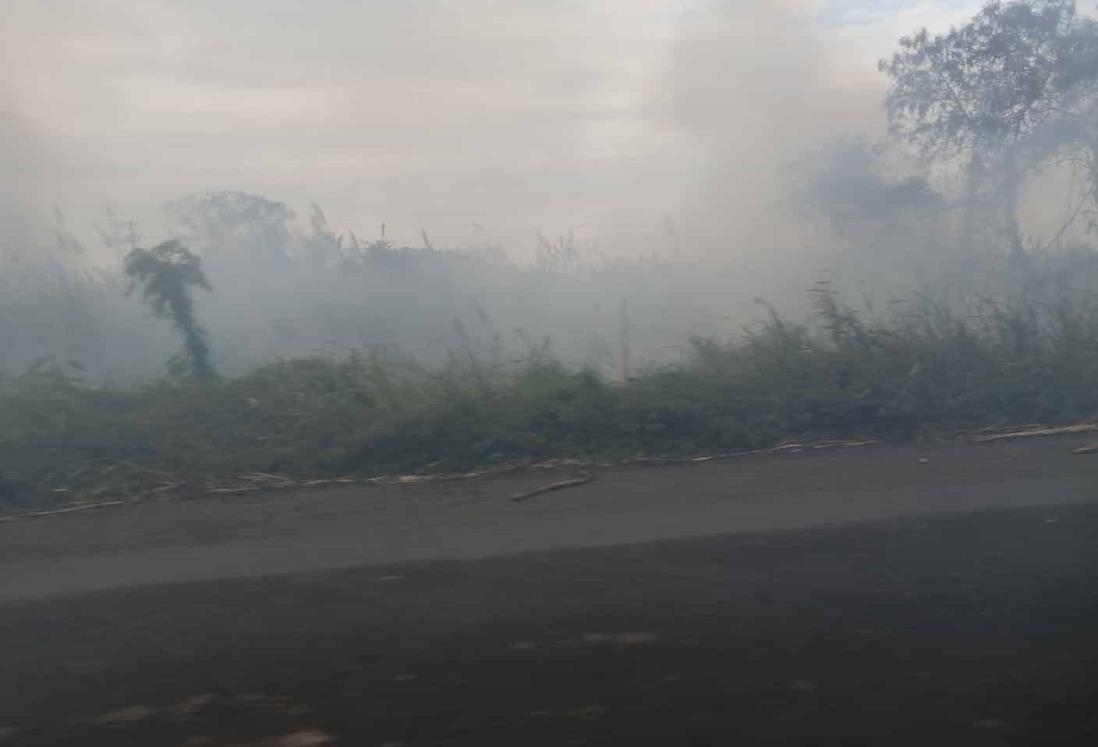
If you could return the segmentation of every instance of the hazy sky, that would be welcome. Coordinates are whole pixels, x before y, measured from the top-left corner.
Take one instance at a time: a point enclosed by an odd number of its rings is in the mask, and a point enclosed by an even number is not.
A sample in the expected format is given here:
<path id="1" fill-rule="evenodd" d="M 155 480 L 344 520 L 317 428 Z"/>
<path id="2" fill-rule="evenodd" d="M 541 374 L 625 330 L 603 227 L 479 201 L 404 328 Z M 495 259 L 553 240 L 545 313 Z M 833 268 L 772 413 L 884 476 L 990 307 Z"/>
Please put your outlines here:
<path id="1" fill-rule="evenodd" d="M 0 0 L 0 201 L 0 216 L 12 227 L 25 208 L 57 205 L 85 219 L 109 201 L 153 233 L 160 203 L 185 193 L 229 188 L 260 192 L 301 209 L 315 199 L 340 227 L 369 235 L 385 219 L 398 240 L 413 241 L 424 226 L 440 245 L 476 241 L 480 223 L 506 243 L 529 243 L 536 229 L 551 235 L 571 230 L 607 245 L 619 245 L 658 230 L 664 213 L 684 217 L 715 194 L 749 191 L 744 175 L 763 179 L 775 156 L 808 138 L 858 127 L 873 128 L 881 81 L 874 64 L 901 36 L 925 25 L 941 31 L 973 14 L 979 0 L 85 0 Z M 697 213 L 720 215 L 725 195 Z"/>

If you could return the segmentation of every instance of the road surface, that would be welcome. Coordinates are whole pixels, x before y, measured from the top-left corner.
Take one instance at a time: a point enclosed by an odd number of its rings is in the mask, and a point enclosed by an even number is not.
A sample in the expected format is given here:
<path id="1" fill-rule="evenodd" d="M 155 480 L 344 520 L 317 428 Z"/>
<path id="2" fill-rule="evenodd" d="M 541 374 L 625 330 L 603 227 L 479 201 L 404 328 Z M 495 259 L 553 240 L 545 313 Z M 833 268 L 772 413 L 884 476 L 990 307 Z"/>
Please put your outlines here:
<path id="1" fill-rule="evenodd" d="M 692 466 L 603 470 L 587 485 L 515 504 L 506 498 L 568 473 L 514 475 L 468 482 L 259 496 L 144 505 L 0 525 L 0 744 L 357 745 L 808 744 L 1096 744 L 1098 735 L 1098 457 L 1072 455 L 1075 439 L 1064 438 L 990 445 L 942 444 L 758 456 Z"/>

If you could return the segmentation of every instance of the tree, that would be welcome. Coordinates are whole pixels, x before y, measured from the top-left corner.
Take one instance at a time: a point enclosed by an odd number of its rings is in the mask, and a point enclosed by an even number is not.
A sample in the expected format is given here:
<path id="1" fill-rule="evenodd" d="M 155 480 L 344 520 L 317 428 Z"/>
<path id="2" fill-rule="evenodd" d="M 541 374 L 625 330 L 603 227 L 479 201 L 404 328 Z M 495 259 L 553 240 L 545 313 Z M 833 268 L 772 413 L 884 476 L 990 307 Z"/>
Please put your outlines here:
<path id="1" fill-rule="evenodd" d="M 1018 218 L 1018 198 L 1026 167 L 1040 166 L 1037 162 L 1022 163 L 1026 153 L 1027 140 L 1052 121 L 1081 117 L 1095 97 L 1098 69 L 1093 51 L 1098 48 L 1098 33 L 1093 23 L 1077 16 L 1074 0 L 997 0 L 989 3 L 966 25 L 934 37 L 925 30 L 900 40 L 900 48 L 892 58 L 880 61 L 880 69 L 892 79 L 885 104 L 892 133 L 918 147 L 922 156 L 932 161 L 966 160 L 967 180 L 961 243 L 971 245 L 980 188 L 989 176 L 998 177 L 993 196 L 998 209 L 1000 225 L 1015 256 L 1024 253 Z"/>
<path id="2" fill-rule="evenodd" d="M 210 286 L 201 266 L 201 260 L 176 239 L 162 243 L 150 250 L 135 248 L 125 256 L 124 269 L 130 280 L 127 296 L 140 284 L 145 301 L 151 306 L 155 317 L 169 319 L 183 339 L 183 351 L 171 361 L 174 370 L 202 377 L 214 376 L 206 332 L 198 322 L 195 313 L 191 287 L 197 287 L 210 291 Z"/>
<path id="3" fill-rule="evenodd" d="M 237 191 L 219 191 L 200 195 L 194 195 L 170 202 L 165 207 L 166 214 L 190 245 L 216 267 L 222 265 L 251 267 L 257 264 L 266 267 L 289 260 L 294 252 L 295 241 L 291 227 L 296 214 L 283 203 L 255 194 Z"/>

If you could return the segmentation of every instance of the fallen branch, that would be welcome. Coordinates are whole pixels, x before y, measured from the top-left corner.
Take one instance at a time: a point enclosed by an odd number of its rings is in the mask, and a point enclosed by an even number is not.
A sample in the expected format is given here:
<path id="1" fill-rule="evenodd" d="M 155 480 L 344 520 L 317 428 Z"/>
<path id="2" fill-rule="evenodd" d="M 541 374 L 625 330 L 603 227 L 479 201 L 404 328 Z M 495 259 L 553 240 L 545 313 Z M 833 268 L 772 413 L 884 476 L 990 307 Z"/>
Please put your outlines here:
<path id="1" fill-rule="evenodd" d="M 14 520 L 17 518 L 29 518 L 44 517 L 85 511 L 114 506 L 125 505 L 128 501 L 116 500 L 93 503 L 81 504 L 61 509 L 53 510 L 32 512 L 20 514 L 18 517 L 3 517 L 7 520 Z"/>
<path id="2" fill-rule="evenodd" d="M 516 494 L 511 497 L 509 501 L 518 502 L 547 493 L 573 487 L 577 487 L 589 483 L 594 479 L 592 473 L 586 472 L 576 478 L 553 483 L 528 491 Z"/>
<path id="3" fill-rule="evenodd" d="M 1098 432 L 1098 423 L 1091 423 L 1060 427 L 1045 427 L 1016 431 L 984 436 L 977 436 L 973 440 L 979 443 L 985 443 L 1026 438 L 1057 436 Z"/>
<path id="4" fill-rule="evenodd" d="M 105 463 L 114 466 L 119 466 L 126 467 L 132 470 L 149 474 L 162 475 L 172 475 L 172 473 L 166 471 L 154 469 L 140 465 L 128 460 L 119 458 L 99 458 L 86 461 L 84 465 L 89 465 L 99 463 Z"/>
<path id="5" fill-rule="evenodd" d="M 747 450 L 705 455 L 678 457 L 665 457 L 639 456 L 626 459 L 615 464 L 624 466 L 639 465 L 664 466 L 686 464 L 694 464 L 752 456 L 786 453 L 796 453 L 808 450 L 854 448 L 882 444 L 882 441 L 875 439 L 863 439 L 859 440 L 833 440 L 784 443 L 770 448 Z M 617 466 L 614 464 L 604 464 L 598 466 Z"/>

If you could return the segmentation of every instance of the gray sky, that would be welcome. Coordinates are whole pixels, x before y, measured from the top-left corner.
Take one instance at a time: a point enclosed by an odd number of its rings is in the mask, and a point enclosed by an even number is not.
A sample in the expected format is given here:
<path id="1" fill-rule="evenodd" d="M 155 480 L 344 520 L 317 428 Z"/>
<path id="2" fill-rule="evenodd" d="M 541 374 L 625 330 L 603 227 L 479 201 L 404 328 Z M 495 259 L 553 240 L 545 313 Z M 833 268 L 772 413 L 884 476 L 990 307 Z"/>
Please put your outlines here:
<path id="1" fill-rule="evenodd" d="M 520 253 L 538 229 L 551 236 L 571 230 L 612 250 L 637 244 L 659 231 L 664 214 L 737 228 L 724 206 L 772 178 L 777 156 L 822 135 L 877 126 L 880 80 L 874 64 L 900 36 L 924 25 L 941 31 L 973 14 L 977 0 L 259 0 L 0 0 L 0 168 L 0 216 L 11 226 L 27 207 L 60 207 L 85 222 L 108 201 L 155 233 L 159 204 L 185 193 L 229 188 L 260 192 L 301 209 L 315 199 L 337 226 L 370 235 L 384 219 L 398 241 L 415 241 L 422 226 L 446 246 L 478 240 L 477 223 Z"/>

